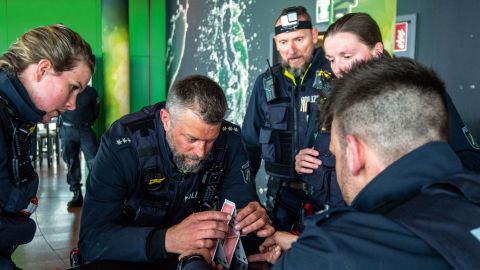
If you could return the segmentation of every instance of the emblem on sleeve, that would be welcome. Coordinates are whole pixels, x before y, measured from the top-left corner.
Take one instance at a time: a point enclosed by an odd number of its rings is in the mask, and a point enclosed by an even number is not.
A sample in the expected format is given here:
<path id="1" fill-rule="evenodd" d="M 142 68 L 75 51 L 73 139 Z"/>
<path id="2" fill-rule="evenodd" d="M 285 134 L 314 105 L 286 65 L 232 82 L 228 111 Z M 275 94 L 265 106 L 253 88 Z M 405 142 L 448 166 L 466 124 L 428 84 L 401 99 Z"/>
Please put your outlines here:
<path id="1" fill-rule="evenodd" d="M 243 177 L 244 182 L 247 184 L 249 184 L 251 181 L 251 173 L 250 169 L 249 162 L 248 160 L 243 166 L 242 164 L 241 170 Z"/>

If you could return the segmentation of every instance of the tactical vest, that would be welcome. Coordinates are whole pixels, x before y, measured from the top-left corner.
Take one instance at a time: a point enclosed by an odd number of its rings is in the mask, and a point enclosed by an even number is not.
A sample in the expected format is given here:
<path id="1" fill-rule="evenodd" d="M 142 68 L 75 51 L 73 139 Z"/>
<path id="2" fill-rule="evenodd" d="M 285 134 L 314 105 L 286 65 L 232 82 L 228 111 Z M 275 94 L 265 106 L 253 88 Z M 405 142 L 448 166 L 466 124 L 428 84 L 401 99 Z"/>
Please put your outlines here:
<path id="1" fill-rule="evenodd" d="M 313 133 L 312 126 L 316 131 L 317 127 L 317 102 L 304 102 L 301 98 L 300 93 L 312 89 L 318 90 L 315 95 L 319 97 L 330 90 L 330 73 L 320 70 L 311 70 L 315 73 L 313 81 L 308 83 L 312 85 L 304 85 L 303 80 L 309 72 L 309 68 L 305 71 L 304 76 L 296 78 L 287 71 L 282 72 L 280 65 L 276 65 L 264 74 L 263 85 L 264 90 L 267 100 L 265 114 L 264 113 L 265 125 L 260 130 L 259 137 L 259 141 L 262 145 L 262 157 L 265 162 L 265 169 L 269 175 L 282 178 L 300 178 L 294 168 L 294 160 L 295 156 L 304 146 L 313 142 Z M 294 82 L 299 79 L 298 84 L 286 85 L 284 76 Z M 303 132 L 300 131 L 300 126 L 304 126 Z M 306 120 L 300 118 L 305 114 Z"/>
<path id="2" fill-rule="evenodd" d="M 480 176 L 471 174 L 472 175 L 457 175 L 450 177 L 444 181 L 432 183 L 425 186 L 416 194 L 412 197 L 388 210 L 385 215 L 402 225 L 427 243 L 440 254 L 456 269 L 480 269 Z"/>
<path id="3" fill-rule="evenodd" d="M 178 223 L 191 213 L 208 209 L 217 208 L 219 199 L 224 167 L 224 160 L 226 149 L 226 136 L 219 136 L 207 160 L 203 170 L 189 178 L 190 182 L 186 180 L 183 176 L 173 177 L 167 174 L 164 166 L 170 166 L 168 162 L 161 162 L 169 159 L 168 155 L 159 146 L 158 130 L 155 118 L 158 111 L 164 107 L 164 103 L 159 103 L 155 105 L 144 107 L 141 111 L 128 115 L 119 121 L 126 128 L 130 136 L 132 145 L 136 151 L 138 162 L 138 181 L 134 193 L 125 203 L 125 213 L 133 223 L 142 226 L 156 226 L 166 228 Z M 182 202 L 186 195 L 184 191 L 190 188 L 190 194 L 195 194 L 197 199 L 190 204 Z"/>
<path id="4" fill-rule="evenodd" d="M 6 205 L 0 205 L 0 211 L 4 210 L 12 213 L 16 213 L 25 208 L 35 196 L 38 188 L 38 176 L 33 167 L 32 162 L 33 153 L 32 152 L 32 143 L 35 143 L 36 131 L 36 125 L 32 122 L 21 122 L 15 109 L 8 105 L 8 101 L 0 97 L 0 122 L 5 139 L 7 161 L 11 183 L 15 187 L 12 191 L 12 196 L 15 197 L 15 202 L 7 202 Z"/>

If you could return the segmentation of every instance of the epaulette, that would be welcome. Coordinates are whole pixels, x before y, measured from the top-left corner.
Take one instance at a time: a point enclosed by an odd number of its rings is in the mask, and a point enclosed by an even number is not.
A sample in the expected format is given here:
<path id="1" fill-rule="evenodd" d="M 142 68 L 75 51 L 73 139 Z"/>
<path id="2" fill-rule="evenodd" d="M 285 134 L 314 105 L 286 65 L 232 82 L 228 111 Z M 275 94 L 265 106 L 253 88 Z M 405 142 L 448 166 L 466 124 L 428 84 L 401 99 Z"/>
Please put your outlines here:
<path id="1" fill-rule="evenodd" d="M 113 123 L 107 134 L 108 134 L 108 138 L 107 139 L 110 146 L 112 150 L 117 151 L 122 149 L 126 147 L 131 147 L 132 143 L 131 136 L 125 127 L 118 122 L 120 121 L 115 121 L 117 122 Z"/>
<path id="2" fill-rule="evenodd" d="M 234 124 L 227 121 L 223 121 L 221 125 L 221 129 L 222 133 L 228 134 L 239 135 L 240 137 L 241 130 L 239 126 Z"/>

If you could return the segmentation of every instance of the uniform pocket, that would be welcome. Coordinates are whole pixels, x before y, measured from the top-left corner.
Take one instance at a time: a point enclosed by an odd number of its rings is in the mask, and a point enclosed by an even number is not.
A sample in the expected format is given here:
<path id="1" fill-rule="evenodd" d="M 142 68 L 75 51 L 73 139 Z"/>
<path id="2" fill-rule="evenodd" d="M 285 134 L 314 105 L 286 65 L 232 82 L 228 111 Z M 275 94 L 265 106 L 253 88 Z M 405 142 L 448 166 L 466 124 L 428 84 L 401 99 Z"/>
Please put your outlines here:
<path id="1" fill-rule="evenodd" d="M 262 158 L 266 161 L 271 162 L 275 162 L 276 160 L 275 146 L 273 141 L 272 138 L 272 130 L 268 129 L 263 129 L 263 127 L 260 131 L 259 138 L 259 142 L 261 143 L 262 147 Z"/>
<path id="2" fill-rule="evenodd" d="M 271 129 L 280 130 L 287 130 L 288 119 L 287 118 L 287 107 L 286 103 L 281 105 L 275 105 L 277 106 L 270 105 L 268 108 L 268 117 L 270 124 Z"/>

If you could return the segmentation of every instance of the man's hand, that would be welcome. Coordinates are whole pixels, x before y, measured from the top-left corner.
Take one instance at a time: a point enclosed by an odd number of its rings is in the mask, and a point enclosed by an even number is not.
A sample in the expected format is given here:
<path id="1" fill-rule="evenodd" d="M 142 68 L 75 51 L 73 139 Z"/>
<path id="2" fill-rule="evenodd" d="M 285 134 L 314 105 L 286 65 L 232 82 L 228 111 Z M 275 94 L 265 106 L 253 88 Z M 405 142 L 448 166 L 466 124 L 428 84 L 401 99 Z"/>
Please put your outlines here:
<path id="1" fill-rule="evenodd" d="M 274 229 L 269 223 L 268 217 L 264 208 L 257 202 L 250 202 L 246 207 L 240 210 L 237 214 L 236 218 L 237 224 L 235 225 L 235 229 L 240 230 L 242 234 L 247 234 L 256 231 L 258 237 L 268 237 L 274 233 Z"/>
<path id="2" fill-rule="evenodd" d="M 321 160 L 316 157 L 320 156 L 318 151 L 311 148 L 306 148 L 299 151 L 295 158 L 295 168 L 296 172 L 300 174 L 305 173 L 309 174 L 313 172 L 313 170 L 318 169 L 321 164 L 322 164 Z"/>
<path id="3" fill-rule="evenodd" d="M 272 236 L 268 238 L 261 244 L 259 248 L 261 253 L 252 255 L 248 257 L 248 262 L 266 261 L 271 263 L 275 263 L 283 252 L 291 248 L 292 243 L 298 239 L 298 236 L 291 234 L 292 233 L 278 231 Z"/>
<path id="4" fill-rule="evenodd" d="M 166 233 L 165 240 L 165 248 L 167 252 L 180 254 L 189 250 L 194 250 L 204 248 L 211 249 L 215 243 L 215 239 L 223 239 L 228 231 L 228 223 L 231 218 L 231 216 L 225 213 L 218 211 L 206 211 L 204 212 L 194 213 L 189 216 L 180 223 L 169 228 Z"/>

